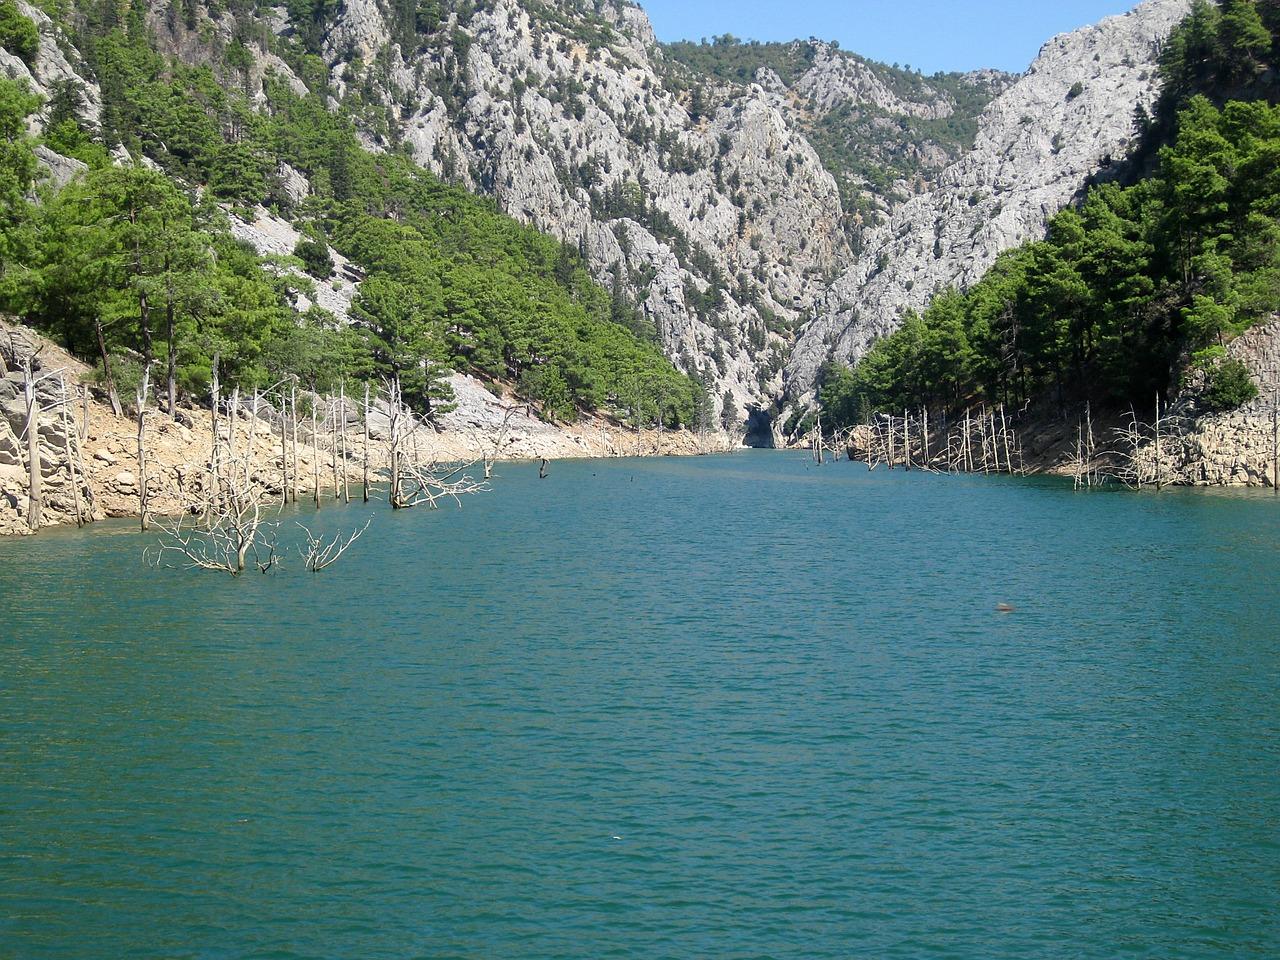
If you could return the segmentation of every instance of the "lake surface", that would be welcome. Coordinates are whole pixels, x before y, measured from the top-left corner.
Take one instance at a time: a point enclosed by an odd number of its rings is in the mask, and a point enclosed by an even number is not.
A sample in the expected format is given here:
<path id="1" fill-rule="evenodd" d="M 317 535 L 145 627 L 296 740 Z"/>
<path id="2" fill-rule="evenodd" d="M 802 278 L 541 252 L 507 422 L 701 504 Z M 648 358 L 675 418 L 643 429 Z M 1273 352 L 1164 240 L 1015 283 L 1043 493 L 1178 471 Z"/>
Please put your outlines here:
<path id="1" fill-rule="evenodd" d="M 811 463 L 800 454 L 762 452 L 712 459 L 557 463 L 540 483 L 536 466 L 503 466 L 493 492 L 440 512 L 330 507 L 315 520 L 328 529 L 376 520 L 342 565 L 314 577 L 295 567 L 267 577 L 147 570 L 140 557 L 150 540 L 123 523 L 0 544 L 0 958 L 973 958 L 1273 958 L 1280 952 L 1280 502 L 1266 494 L 1078 492 L 1057 481 L 943 477 Z"/>

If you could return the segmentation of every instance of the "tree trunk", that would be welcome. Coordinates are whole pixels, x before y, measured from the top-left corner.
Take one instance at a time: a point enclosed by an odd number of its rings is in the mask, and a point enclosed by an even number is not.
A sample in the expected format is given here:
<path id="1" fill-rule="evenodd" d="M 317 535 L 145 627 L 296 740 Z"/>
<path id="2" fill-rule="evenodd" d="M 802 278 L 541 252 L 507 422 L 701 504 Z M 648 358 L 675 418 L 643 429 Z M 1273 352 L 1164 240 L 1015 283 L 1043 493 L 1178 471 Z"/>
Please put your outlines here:
<path id="1" fill-rule="evenodd" d="M 281 438 L 281 505 L 287 505 L 289 501 L 290 482 L 289 463 L 288 402 L 287 396 L 282 388 L 280 396 Z"/>
<path id="2" fill-rule="evenodd" d="M 403 507 L 401 488 L 402 480 L 400 466 L 402 435 L 402 426 L 401 389 L 398 375 L 391 381 L 389 391 L 390 431 L 391 436 L 390 453 L 391 485 L 389 493 L 390 504 L 395 510 Z"/>
<path id="3" fill-rule="evenodd" d="M 149 300 L 147 296 L 146 289 L 142 282 L 143 272 L 141 245 L 135 228 L 133 264 L 135 279 L 139 282 L 138 295 L 139 318 L 144 367 L 149 368 L 154 358 Z M 136 229 L 138 212 L 136 207 L 130 210 L 129 218 Z"/>
<path id="4" fill-rule="evenodd" d="M 1273 494 L 1280 494 L 1280 386 L 1273 387 Z"/>
<path id="5" fill-rule="evenodd" d="M 23 361 L 24 388 L 27 410 L 27 433 L 29 484 L 28 525 L 32 532 L 38 531 L 42 521 L 43 504 L 42 497 L 42 465 L 39 444 L 39 405 L 32 359 L 28 358 Z"/>
<path id="6" fill-rule="evenodd" d="M 220 385 L 219 378 L 219 357 L 216 353 L 212 360 L 210 389 L 211 401 L 210 413 L 211 423 L 210 486 L 208 498 L 210 511 L 215 508 L 221 480 L 220 475 L 219 452 L 220 447 L 219 432 Z"/>
<path id="7" fill-rule="evenodd" d="M 137 446 L 140 528 L 145 533 L 149 528 L 148 505 L 145 422 L 151 367 L 149 363 L 145 367 L 137 389 Z"/>
<path id="8" fill-rule="evenodd" d="M 337 422 L 337 409 L 333 398 L 330 395 L 327 399 L 327 409 L 330 422 L 331 466 L 334 500 L 340 499 L 340 476 L 338 468 L 338 445 Z"/>
<path id="9" fill-rule="evenodd" d="M 145 291 L 139 291 L 140 329 L 142 340 L 144 366 L 150 366 L 154 358 L 154 348 L 150 320 L 150 309 L 148 299 Z"/>
<path id="10" fill-rule="evenodd" d="M 321 506 L 320 491 L 320 469 L 316 410 L 318 397 L 313 394 L 311 406 L 311 435 L 313 470 L 313 497 L 314 505 L 317 509 Z"/>
<path id="11" fill-rule="evenodd" d="M 341 423 L 341 442 L 342 480 L 343 499 L 344 503 L 350 503 L 348 459 L 347 434 L 347 422 L 345 392 L 345 380 L 340 382 L 339 416 Z"/>
<path id="12" fill-rule="evenodd" d="M 122 417 L 123 413 L 116 387 L 101 321 L 96 317 L 94 322 L 96 336 L 104 370 L 104 380 L 108 393 L 109 402 L 115 416 Z"/>
<path id="13" fill-rule="evenodd" d="M 912 469 L 911 446 L 909 416 L 909 409 L 904 409 L 904 419 L 903 426 L 904 434 L 903 441 L 904 467 L 908 472 Z"/>
<path id="14" fill-rule="evenodd" d="M 1154 429 L 1155 437 L 1154 442 L 1155 464 L 1155 483 L 1157 491 L 1161 491 L 1162 485 L 1161 442 L 1161 425 L 1160 398 L 1158 393 L 1156 399 Z"/>
<path id="15" fill-rule="evenodd" d="M 73 449 L 73 436 L 72 425 L 68 412 L 70 398 L 66 387 L 65 378 L 59 373 L 59 384 L 61 400 L 60 408 L 64 442 L 64 453 L 66 457 L 69 477 L 72 489 L 77 527 L 83 527 L 85 520 L 80 486 Z"/>
<path id="16" fill-rule="evenodd" d="M 363 502 L 368 503 L 370 496 L 370 466 L 369 456 L 370 434 L 369 420 L 370 410 L 370 390 L 369 385 L 366 381 L 365 388 L 364 407 L 363 452 Z"/>
<path id="17" fill-rule="evenodd" d="M 300 485 L 298 449 L 298 418 L 296 401 L 297 397 L 297 383 L 296 378 L 291 382 L 289 403 L 291 427 L 291 472 L 292 476 L 291 499 L 292 503 L 297 504 Z"/>
<path id="18" fill-rule="evenodd" d="M 1005 449 L 1006 466 L 1011 475 L 1015 472 L 1013 466 L 1009 441 L 1009 432 L 1005 409 L 1002 404 L 1000 408 L 1001 422 L 1001 429 L 1003 441 Z"/>
<path id="19" fill-rule="evenodd" d="M 166 307 L 166 331 L 168 344 L 167 355 L 167 393 L 168 411 L 170 422 L 174 422 L 176 418 L 176 364 L 177 360 L 176 337 L 176 319 L 174 305 L 174 294 L 172 288 L 172 276 L 169 272 L 169 264 L 166 257 L 166 272 L 170 279 Z"/>
<path id="20" fill-rule="evenodd" d="M 236 456 L 236 431 L 239 409 L 239 385 L 233 389 L 229 402 L 228 417 L 228 454 L 230 459 L 234 460 Z"/>

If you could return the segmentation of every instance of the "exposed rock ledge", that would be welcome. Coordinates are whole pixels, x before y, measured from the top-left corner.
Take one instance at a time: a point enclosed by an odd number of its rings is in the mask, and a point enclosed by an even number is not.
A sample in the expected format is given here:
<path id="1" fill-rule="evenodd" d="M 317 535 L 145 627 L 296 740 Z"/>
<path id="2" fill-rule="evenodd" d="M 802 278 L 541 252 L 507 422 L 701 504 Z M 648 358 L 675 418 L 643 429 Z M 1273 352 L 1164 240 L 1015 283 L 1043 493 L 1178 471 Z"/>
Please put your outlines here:
<path id="1" fill-rule="evenodd" d="M 1168 485 L 1211 487 L 1275 487 L 1277 480 L 1277 454 L 1280 450 L 1280 420 L 1277 416 L 1277 401 L 1280 397 L 1280 316 L 1245 332 L 1227 347 L 1228 356 L 1243 361 L 1260 393 L 1257 399 L 1234 411 L 1218 413 L 1207 410 L 1202 398 L 1203 376 L 1193 376 L 1169 408 L 1162 412 L 1159 451 L 1149 435 L 1136 454 L 1138 469 L 1149 480 L 1157 476 Z M 1046 472 L 1070 475 L 1075 471 L 1076 422 L 1059 421 L 1022 434 L 1025 448 L 1036 451 L 1035 467 Z M 1116 440 L 1116 431 L 1125 428 L 1130 417 L 1100 418 L 1094 425 L 1100 444 L 1113 452 L 1124 443 Z"/>
<path id="2" fill-rule="evenodd" d="M 1280 481 L 1280 316 L 1276 317 L 1247 331 L 1226 347 L 1228 356 L 1243 362 L 1260 394 L 1255 400 L 1231 412 L 1211 412 L 1203 400 L 1205 374 L 1192 375 L 1175 401 L 1161 412 L 1158 445 L 1150 422 L 1140 424 L 1136 451 L 1134 447 L 1133 413 L 1088 411 L 1083 404 L 1065 412 L 1044 406 L 1010 422 L 1009 444 L 999 443 L 990 462 L 987 456 L 987 429 L 974 426 L 974 472 L 1008 472 L 1007 463 L 1000 463 L 999 446 L 1020 471 L 1032 474 L 1118 478 L 1147 485 L 1218 487 L 1276 487 Z M 929 458 L 935 468 L 946 470 L 956 466 L 950 452 L 960 450 L 959 418 L 947 422 L 936 415 L 930 420 Z M 850 456 L 856 459 L 887 460 L 885 423 L 876 434 L 867 426 L 857 427 L 850 436 Z M 913 421 L 911 461 L 918 465 L 925 459 L 918 419 Z M 901 420 L 893 435 L 897 441 L 895 465 L 903 461 Z M 991 424 L 990 435 L 995 438 L 995 423 Z"/>

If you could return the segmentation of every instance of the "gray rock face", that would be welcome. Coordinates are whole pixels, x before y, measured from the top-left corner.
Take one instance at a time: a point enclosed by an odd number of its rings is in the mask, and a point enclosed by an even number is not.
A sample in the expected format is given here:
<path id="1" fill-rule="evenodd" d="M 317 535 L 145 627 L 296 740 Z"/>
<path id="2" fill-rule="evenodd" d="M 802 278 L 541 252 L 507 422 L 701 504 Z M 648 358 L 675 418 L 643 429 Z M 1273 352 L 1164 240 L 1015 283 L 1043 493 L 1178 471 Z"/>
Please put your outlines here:
<path id="1" fill-rule="evenodd" d="M 81 94 L 80 116 L 94 126 L 100 121 L 101 107 L 100 93 L 96 83 L 85 79 L 87 72 L 68 43 L 58 43 L 59 31 L 45 11 L 23 0 L 17 0 L 16 5 L 19 13 L 34 22 L 39 33 L 39 49 L 30 67 L 14 55 L 0 47 L 0 74 L 26 83 L 30 90 L 41 97 L 45 105 L 42 113 L 33 118 L 33 129 L 40 130 L 54 86 L 60 83 L 71 83 Z"/>
<path id="2" fill-rule="evenodd" d="M 786 371 L 789 398 L 800 403 L 810 398 L 816 371 L 827 358 L 856 361 L 873 341 L 896 328 L 905 309 L 921 310 L 938 290 L 949 286 L 966 287 L 979 280 L 1001 252 L 1043 234 L 1047 219 L 1077 195 L 1088 177 L 1111 158 L 1123 157 L 1133 138 L 1135 106 L 1150 105 L 1157 92 L 1156 60 L 1160 44 L 1190 9 L 1190 0 L 1147 0 L 1130 13 L 1049 41 L 1026 75 L 994 101 L 983 114 L 974 150 L 943 173 L 937 188 L 900 206 L 887 225 L 873 233 L 857 261 L 835 282 L 795 346 Z"/>
<path id="3" fill-rule="evenodd" d="M 1228 355 L 1244 363 L 1260 393 L 1256 399 L 1236 410 L 1219 413 L 1205 411 L 1202 396 L 1204 376 L 1195 375 L 1169 410 L 1169 425 L 1160 449 L 1160 472 L 1169 482 L 1202 486 L 1274 486 L 1280 477 L 1277 472 L 1277 450 L 1280 446 L 1280 435 L 1276 430 L 1277 402 L 1280 398 L 1280 319 L 1275 319 L 1248 330 L 1228 346 Z M 1149 474 L 1154 472 L 1155 446 L 1149 442 L 1140 453 Z"/>
<path id="4" fill-rule="evenodd" d="M 849 259 L 837 189 L 813 150 L 759 85 L 707 103 L 704 116 L 690 115 L 691 99 L 666 87 L 650 24 L 640 8 L 614 2 L 597 5 L 601 14 L 578 29 L 570 22 L 538 17 L 516 0 L 498 0 L 464 24 L 450 24 L 471 41 L 461 60 L 453 49 L 402 52 L 376 0 L 350 0 L 328 37 L 327 50 L 336 86 L 343 91 L 350 58 L 391 63 L 389 71 L 368 75 L 387 102 L 401 104 L 402 134 L 422 166 L 496 196 L 509 214 L 584 249 L 594 275 L 608 285 L 618 275 L 658 331 L 667 352 L 685 371 L 706 374 L 718 401 L 727 390 L 741 407 L 766 404 L 781 388 L 780 372 L 788 344 L 784 331 L 812 311 L 826 284 Z M 388 146 L 370 134 L 371 146 Z"/>
<path id="5" fill-rule="evenodd" d="M 839 55 L 829 44 L 815 43 L 813 66 L 801 76 L 794 86 L 795 92 L 811 101 L 819 111 L 829 111 L 849 103 L 875 107 L 892 114 L 932 119 L 944 119 L 955 114 L 955 103 L 951 98 L 925 85 L 921 88 L 919 96 L 907 99 L 893 92 L 869 66 L 851 58 Z"/>
<path id="6" fill-rule="evenodd" d="M 81 161 L 61 155 L 42 145 L 37 145 L 34 152 L 44 175 L 42 183 L 59 190 L 68 184 L 86 170 L 87 166 Z"/>
<path id="7" fill-rule="evenodd" d="M 334 265 L 334 275 L 326 280 L 319 280 L 306 276 L 302 271 L 292 267 L 282 268 L 284 273 L 297 279 L 299 288 L 311 288 L 306 291 L 298 289 L 293 298 L 295 307 L 302 313 L 314 305 L 326 311 L 343 324 L 349 322 L 349 313 L 356 294 L 360 274 L 353 264 L 333 248 L 328 249 Z M 266 257 L 284 257 L 291 256 L 301 236 L 294 226 L 261 207 L 257 207 L 252 221 L 231 213 L 229 217 L 232 234 L 238 239 L 248 242 L 259 255 Z"/>

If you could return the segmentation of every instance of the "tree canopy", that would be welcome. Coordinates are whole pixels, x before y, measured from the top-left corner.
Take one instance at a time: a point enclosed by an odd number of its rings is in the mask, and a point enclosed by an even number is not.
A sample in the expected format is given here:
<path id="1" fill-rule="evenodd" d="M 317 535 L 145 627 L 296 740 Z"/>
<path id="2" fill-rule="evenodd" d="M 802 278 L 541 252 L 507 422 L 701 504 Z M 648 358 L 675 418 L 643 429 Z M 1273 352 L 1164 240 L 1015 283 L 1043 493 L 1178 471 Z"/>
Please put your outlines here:
<path id="1" fill-rule="evenodd" d="M 988 275 L 966 294 L 943 291 L 921 316 L 908 315 L 897 332 L 879 341 L 850 373 L 827 372 L 821 396 L 833 422 L 854 415 L 865 406 L 880 409 L 987 402 L 1019 405 L 1048 396 L 1061 403 L 1086 400 L 1105 407 L 1142 406 L 1174 389 L 1189 358 L 1217 370 L 1216 353 L 1208 353 L 1280 307 L 1280 107 L 1262 101 L 1230 102 L 1221 110 L 1197 95 L 1179 116 L 1177 139 L 1160 151 L 1157 173 L 1128 189 L 1111 183 L 1093 188 L 1078 208 L 1067 208 L 1051 220 L 1046 239 L 1006 253 Z"/>

